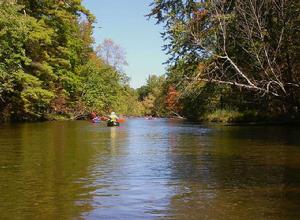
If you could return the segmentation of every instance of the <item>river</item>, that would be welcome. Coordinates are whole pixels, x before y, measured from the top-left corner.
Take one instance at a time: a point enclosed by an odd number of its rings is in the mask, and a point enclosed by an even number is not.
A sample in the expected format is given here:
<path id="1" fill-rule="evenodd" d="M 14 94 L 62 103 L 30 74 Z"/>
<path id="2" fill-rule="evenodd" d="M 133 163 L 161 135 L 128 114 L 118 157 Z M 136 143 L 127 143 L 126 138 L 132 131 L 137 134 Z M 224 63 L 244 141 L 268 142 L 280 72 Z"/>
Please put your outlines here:
<path id="1" fill-rule="evenodd" d="M 300 128 L 283 126 L 242 126 L 204 125 L 164 119 L 147 120 L 141 119 L 130 119 L 120 127 L 109 128 L 102 124 L 93 124 L 85 121 L 26 123 L 0 125 L 0 219 L 120 219 L 124 220 L 145 219 L 167 219 L 198 220 L 202 219 L 221 220 L 242 220 L 276 219 L 295 220 L 300 219 Z"/>

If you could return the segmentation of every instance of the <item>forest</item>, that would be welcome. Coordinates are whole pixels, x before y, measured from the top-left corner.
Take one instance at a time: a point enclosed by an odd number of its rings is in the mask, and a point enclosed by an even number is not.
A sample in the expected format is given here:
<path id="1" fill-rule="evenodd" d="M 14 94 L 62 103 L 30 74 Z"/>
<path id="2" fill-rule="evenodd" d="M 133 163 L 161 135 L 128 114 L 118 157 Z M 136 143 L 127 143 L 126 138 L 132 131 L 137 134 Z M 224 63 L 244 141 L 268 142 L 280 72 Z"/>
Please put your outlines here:
<path id="1" fill-rule="evenodd" d="M 94 111 L 103 114 L 112 110 L 126 114 L 135 114 L 139 111 L 137 97 L 134 90 L 129 87 L 128 80 L 121 67 L 126 64 L 124 52 L 122 48 L 109 39 L 96 46 L 92 35 L 95 18 L 82 4 L 80 0 L 59 1 L 55 0 L 2 0 L 0 6 L 0 121 L 23 121 L 67 119 L 76 119 L 86 116 L 89 112 Z"/>
<path id="2" fill-rule="evenodd" d="M 171 109 L 185 117 L 213 121 L 279 121 L 292 121 L 299 120 L 300 91 L 300 73 L 299 69 L 300 59 L 300 2 L 296 0 L 210 0 L 197 1 L 193 0 L 156 0 L 151 4 L 152 9 L 148 16 L 164 27 L 163 37 L 166 43 L 164 48 L 170 58 L 167 62 L 168 66 L 166 81 L 166 90 L 177 97 L 176 109 Z"/>
<path id="3" fill-rule="evenodd" d="M 108 38 L 96 46 L 93 37 L 93 30 L 96 19 L 92 13 L 84 7 L 81 0 L 0 0 L 0 121 L 23 121 L 73 119 L 83 118 L 93 111 L 99 114 L 105 114 L 113 110 L 121 114 L 137 116 L 148 115 L 163 117 L 183 117 L 195 120 L 228 122 L 251 121 L 272 121 L 276 120 L 289 121 L 299 120 L 300 92 L 300 74 L 299 70 L 300 44 L 300 4 L 298 0 L 201 0 L 156 0 L 150 5 L 148 17 L 164 27 L 163 38 L 165 42 L 164 50 L 168 55 L 166 75 L 161 76 L 149 75 L 145 85 L 137 89 L 129 87 L 129 79 L 122 68 L 127 65 L 125 50 Z"/>

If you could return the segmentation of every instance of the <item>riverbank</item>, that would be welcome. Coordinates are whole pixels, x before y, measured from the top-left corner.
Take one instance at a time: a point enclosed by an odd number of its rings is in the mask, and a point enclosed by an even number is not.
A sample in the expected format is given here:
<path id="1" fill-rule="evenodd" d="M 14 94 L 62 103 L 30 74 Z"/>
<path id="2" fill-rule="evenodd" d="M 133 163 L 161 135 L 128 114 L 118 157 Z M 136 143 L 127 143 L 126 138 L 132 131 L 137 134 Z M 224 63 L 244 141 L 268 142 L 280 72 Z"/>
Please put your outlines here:
<path id="1" fill-rule="evenodd" d="M 296 125 L 300 125 L 300 114 L 276 115 L 264 114 L 252 111 L 241 112 L 233 110 L 217 110 L 210 113 L 206 113 L 201 116 L 197 118 L 173 117 L 175 116 L 167 117 L 169 116 L 161 117 L 151 117 L 151 119 L 164 118 L 176 120 L 184 120 L 197 122 L 202 123 L 214 123 L 236 125 Z M 91 117 L 87 114 L 83 115 L 79 117 L 69 114 L 47 114 L 46 117 L 35 120 L 25 120 L 27 119 L 19 120 L 9 120 L 1 121 L 1 123 L 10 122 L 30 122 L 53 121 L 66 121 L 87 120 Z M 150 120 L 148 116 L 142 115 L 123 115 L 124 117 L 129 118 L 145 118 Z"/>
<path id="2" fill-rule="evenodd" d="M 223 123 L 246 124 L 300 124 L 300 114 L 298 113 L 282 115 L 274 115 L 265 113 L 261 113 L 254 111 L 247 111 L 243 112 L 232 110 L 228 110 L 224 109 L 222 110 L 217 110 L 213 112 L 205 114 L 197 119 L 201 122 L 212 122 Z"/>

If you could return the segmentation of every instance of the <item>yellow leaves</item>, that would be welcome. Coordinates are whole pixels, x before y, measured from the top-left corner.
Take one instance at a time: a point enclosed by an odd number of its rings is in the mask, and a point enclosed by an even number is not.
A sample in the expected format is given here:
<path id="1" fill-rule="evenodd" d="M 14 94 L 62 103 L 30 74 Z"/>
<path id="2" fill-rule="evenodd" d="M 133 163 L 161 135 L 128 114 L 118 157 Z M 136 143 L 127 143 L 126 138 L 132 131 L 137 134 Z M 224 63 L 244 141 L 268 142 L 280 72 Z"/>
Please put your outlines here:
<path id="1" fill-rule="evenodd" d="M 201 75 L 205 72 L 206 68 L 206 67 L 205 63 L 202 62 L 198 64 L 197 67 L 197 73 Z"/>
<path id="2" fill-rule="evenodd" d="M 151 114 L 153 109 L 156 98 L 155 96 L 150 93 L 142 102 L 142 104 L 144 108 L 145 114 Z"/>

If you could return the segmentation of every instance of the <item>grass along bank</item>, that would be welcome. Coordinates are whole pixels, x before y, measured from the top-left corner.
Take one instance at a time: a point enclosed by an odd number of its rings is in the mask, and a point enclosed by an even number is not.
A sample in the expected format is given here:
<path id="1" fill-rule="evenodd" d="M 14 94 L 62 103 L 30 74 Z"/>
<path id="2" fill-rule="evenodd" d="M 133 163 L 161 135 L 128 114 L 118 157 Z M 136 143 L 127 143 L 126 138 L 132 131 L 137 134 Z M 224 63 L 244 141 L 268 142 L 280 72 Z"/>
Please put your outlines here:
<path id="1" fill-rule="evenodd" d="M 203 116 L 199 118 L 200 121 L 205 122 L 209 122 L 230 123 L 250 123 L 261 124 L 259 123 L 266 124 L 299 124 L 300 122 L 300 117 L 299 113 L 295 112 L 295 114 L 285 115 L 274 115 L 262 113 L 254 111 L 247 111 L 243 112 L 235 110 L 229 109 L 219 109 L 212 112 L 204 114 Z"/>

